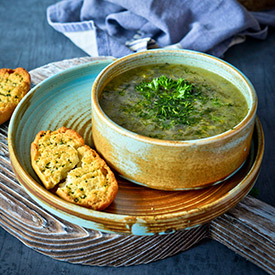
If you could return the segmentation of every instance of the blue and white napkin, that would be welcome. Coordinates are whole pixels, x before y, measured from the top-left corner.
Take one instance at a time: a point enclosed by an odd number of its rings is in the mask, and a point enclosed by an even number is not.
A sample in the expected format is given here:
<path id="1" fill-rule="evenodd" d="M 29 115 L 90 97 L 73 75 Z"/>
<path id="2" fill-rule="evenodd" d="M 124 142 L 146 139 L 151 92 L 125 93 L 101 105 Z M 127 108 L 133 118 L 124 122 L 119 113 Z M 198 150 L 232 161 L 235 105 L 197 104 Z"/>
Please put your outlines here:
<path id="1" fill-rule="evenodd" d="M 267 25 L 275 26 L 275 10 L 264 12 L 249 12 L 235 0 L 141 0 L 137 1 L 131 0 L 65 0 L 48 7 L 47 16 L 49 24 L 56 30 L 65 35 L 90 56 L 109 56 L 120 57 L 136 51 L 157 48 L 179 48 L 190 49 L 208 53 L 220 57 L 231 46 L 244 40 L 246 36 L 250 36 L 261 39 L 265 39 L 267 35 Z"/>

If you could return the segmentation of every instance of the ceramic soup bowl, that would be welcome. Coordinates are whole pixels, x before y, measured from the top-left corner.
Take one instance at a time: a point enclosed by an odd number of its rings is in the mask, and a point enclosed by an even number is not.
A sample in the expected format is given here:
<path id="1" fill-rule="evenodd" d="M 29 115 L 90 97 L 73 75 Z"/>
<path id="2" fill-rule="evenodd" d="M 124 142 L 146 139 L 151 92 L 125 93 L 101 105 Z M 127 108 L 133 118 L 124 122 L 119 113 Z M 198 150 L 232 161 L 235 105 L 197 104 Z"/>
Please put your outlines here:
<path id="1" fill-rule="evenodd" d="M 155 189 L 166 190 L 183 190 L 203 188 L 221 182 L 236 172 L 245 161 L 249 153 L 257 108 L 257 96 L 251 83 L 243 74 L 231 65 L 215 57 L 198 52 L 186 50 L 151 50 L 134 54 L 118 59 L 102 70 L 94 82 L 92 89 L 92 137 L 96 149 L 119 175 L 135 183 Z M 112 79 L 129 70 L 140 66 L 152 64 L 164 64 L 162 63 L 182 64 L 205 69 L 221 76 L 236 86 L 244 96 L 248 106 L 248 113 L 240 123 L 230 130 L 214 136 L 195 140 L 164 140 L 147 137 L 127 130 L 115 123 L 105 114 L 100 105 L 99 98 L 105 87 Z"/>

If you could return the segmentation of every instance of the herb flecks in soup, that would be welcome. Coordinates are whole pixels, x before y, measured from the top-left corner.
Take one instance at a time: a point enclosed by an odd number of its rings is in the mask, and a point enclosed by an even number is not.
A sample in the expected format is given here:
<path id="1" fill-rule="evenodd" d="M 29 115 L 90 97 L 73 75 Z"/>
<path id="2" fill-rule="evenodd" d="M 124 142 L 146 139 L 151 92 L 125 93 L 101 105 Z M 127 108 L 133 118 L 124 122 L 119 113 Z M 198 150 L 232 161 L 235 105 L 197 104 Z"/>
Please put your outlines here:
<path id="1" fill-rule="evenodd" d="M 202 69 L 172 64 L 162 64 L 160 65 L 150 65 L 136 68 L 124 73 L 110 81 L 105 88 L 100 97 L 100 105 L 109 118 L 122 127 L 139 134 L 155 138 L 171 140 L 187 140 L 204 138 L 216 135 L 231 129 L 235 126 L 244 118 L 248 111 L 248 107 L 245 98 L 237 88 L 231 83 L 220 76 Z"/>
<path id="2" fill-rule="evenodd" d="M 200 92 L 200 89 L 196 88 L 194 85 L 189 83 L 182 78 L 174 80 L 165 76 L 160 76 L 162 77 L 156 78 L 149 82 L 143 82 L 135 87 L 135 88 L 142 98 L 136 105 L 127 107 L 122 110 L 125 112 L 132 112 L 136 113 L 138 117 L 144 118 L 148 121 L 152 121 L 159 124 L 159 126 L 162 130 L 169 129 L 179 125 L 191 125 L 196 123 L 200 118 L 198 111 L 198 104 L 200 104 L 207 101 L 207 97 Z"/>

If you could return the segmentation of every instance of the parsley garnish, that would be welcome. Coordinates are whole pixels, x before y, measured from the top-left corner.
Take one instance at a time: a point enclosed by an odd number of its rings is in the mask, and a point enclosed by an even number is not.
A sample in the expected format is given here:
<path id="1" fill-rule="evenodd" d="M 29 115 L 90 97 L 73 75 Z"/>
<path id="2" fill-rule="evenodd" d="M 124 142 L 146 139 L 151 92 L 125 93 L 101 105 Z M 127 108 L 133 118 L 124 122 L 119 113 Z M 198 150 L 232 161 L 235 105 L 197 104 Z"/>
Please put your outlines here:
<path id="1" fill-rule="evenodd" d="M 179 124 L 188 125 L 192 125 L 198 120 L 196 108 L 194 106 L 198 98 L 203 98 L 200 89 L 196 87 L 182 78 L 174 80 L 165 76 L 161 76 L 149 82 L 144 81 L 135 87 L 135 88 L 141 96 L 140 101 L 134 106 L 128 106 L 124 111 L 135 111 L 139 117 L 146 119 L 151 119 L 155 122 L 160 124 L 162 129 L 168 129 Z M 133 110 L 129 110 L 130 107 Z"/>

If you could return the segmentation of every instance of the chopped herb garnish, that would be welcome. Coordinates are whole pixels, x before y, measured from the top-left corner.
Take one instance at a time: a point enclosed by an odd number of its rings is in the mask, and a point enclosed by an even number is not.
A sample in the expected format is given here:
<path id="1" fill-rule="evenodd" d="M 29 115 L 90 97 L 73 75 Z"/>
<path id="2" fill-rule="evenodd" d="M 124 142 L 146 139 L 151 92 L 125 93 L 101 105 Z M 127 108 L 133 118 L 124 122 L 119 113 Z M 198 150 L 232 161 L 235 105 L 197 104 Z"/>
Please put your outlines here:
<path id="1" fill-rule="evenodd" d="M 191 125 L 195 123 L 198 119 L 196 110 L 194 106 L 197 98 L 203 98 L 200 89 L 182 78 L 174 80 L 165 76 L 160 76 L 162 77 L 156 78 L 149 82 L 144 81 L 135 87 L 141 96 L 141 100 L 135 105 L 123 109 L 123 111 L 132 112 L 132 111 L 136 112 L 139 117 L 146 119 L 151 119 L 155 122 L 160 124 L 163 129 L 168 129 L 178 124 Z"/>
<path id="2" fill-rule="evenodd" d="M 217 97 L 211 99 L 213 105 L 218 106 L 222 106 L 223 105 Z"/>

